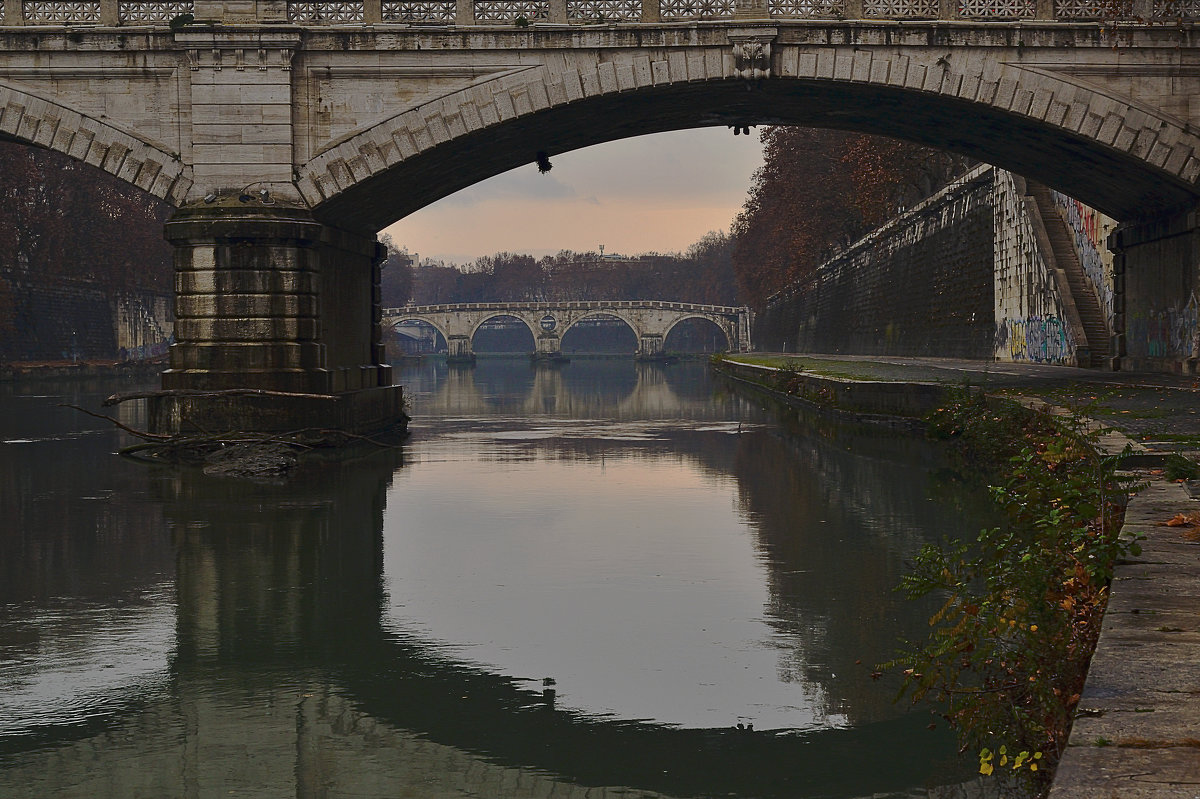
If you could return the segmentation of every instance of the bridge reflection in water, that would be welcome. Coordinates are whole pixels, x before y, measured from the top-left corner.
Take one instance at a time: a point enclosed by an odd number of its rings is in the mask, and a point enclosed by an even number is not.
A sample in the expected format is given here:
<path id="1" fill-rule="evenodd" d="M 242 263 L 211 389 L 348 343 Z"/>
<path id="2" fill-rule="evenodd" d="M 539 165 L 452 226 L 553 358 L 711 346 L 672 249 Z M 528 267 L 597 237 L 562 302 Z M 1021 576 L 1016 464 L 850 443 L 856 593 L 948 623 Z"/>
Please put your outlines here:
<path id="1" fill-rule="evenodd" d="M 0 737 L 0 794 L 27 790 L 38 796 L 210 796 L 249 793 L 305 797 L 380 796 L 626 797 L 719 795 L 852 797 L 908 790 L 930 778 L 930 751 L 952 751 L 948 740 L 923 730 L 928 717 L 901 713 L 853 661 L 884 659 L 906 622 L 898 621 L 891 589 L 897 563 L 930 535 L 931 514 L 926 495 L 931 455 L 909 441 L 864 437 L 841 429 L 829 437 L 798 428 L 786 435 L 749 425 L 742 435 L 646 421 L 652 441 L 532 436 L 525 444 L 534 459 L 643 458 L 648 449 L 667 450 L 705 474 L 736 479 L 738 504 L 767 575 L 767 621 L 789 648 L 778 653 L 780 669 L 792 671 L 797 695 L 817 696 L 836 725 L 785 734 L 724 728 L 692 728 L 589 713 L 546 698 L 539 683 L 459 658 L 418 629 L 398 625 L 386 585 L 385 549 L 404 552 L 411 496 L 393 481 L 410 478 L 397 451 L 307 471 L 287 486 L 247 486 L 186 473 L 151 481 L 177 553 L 175 639 L 165 683 L 141 696 L 133 685 L 126 710 L 95 718 L 91 725 L 24 731 L 42 737 L 44 747 L 26 747 L 21 736 Z M 734 396 L 708 401 L 671 372 L 624 365 L 630 374 L 614 380 L 532 370 L 514 403 L 523 410 L 543 395 L 539 380 L 554 379 L 559 412 L 577 414 L 610 385 L 604 407 L 625 407 L 628 419 L 665 419 L 669 410 L 727 420 L 731 406 L 754 413 Z M 433 380 L 415 392 L 442 413 L 470 414 L 496 407 L 486 368 L 470 374 L 472 391 Z M 835 540 L 846 536 L 864 541 L 851 569 Z M 933 526 L 952 524 L 957 512 L 934 511 Z M 804 526 L 818 517 L 831 527 Z"/>

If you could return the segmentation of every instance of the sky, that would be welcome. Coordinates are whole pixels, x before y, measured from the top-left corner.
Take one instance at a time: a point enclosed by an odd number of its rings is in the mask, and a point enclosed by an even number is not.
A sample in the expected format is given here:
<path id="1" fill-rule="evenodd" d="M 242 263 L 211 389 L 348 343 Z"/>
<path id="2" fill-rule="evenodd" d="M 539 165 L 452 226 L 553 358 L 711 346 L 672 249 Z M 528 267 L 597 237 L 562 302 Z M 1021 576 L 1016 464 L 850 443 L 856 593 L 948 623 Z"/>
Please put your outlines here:
<path id="1" fill-rule="evenodd" d="M 726 231 L 744 201 L 753 171 L 762 164 L 762 147 L 756 132 L 735 137 L 730 129 L 724 127 L 687 130 L 625 139 L 554 156 L 551 171 L 542 175 L 532 163 L 469 187 L 415 213 L 384 230 L 396 243 L 423 258 L 466 264 L 478 257 L 504 251 L 527 253 L 540 256 L 563 250 L 596 251 L 602 244 L 606 253 L 633 255 L 646 252 L 681 252 L 711 230 Z"/>

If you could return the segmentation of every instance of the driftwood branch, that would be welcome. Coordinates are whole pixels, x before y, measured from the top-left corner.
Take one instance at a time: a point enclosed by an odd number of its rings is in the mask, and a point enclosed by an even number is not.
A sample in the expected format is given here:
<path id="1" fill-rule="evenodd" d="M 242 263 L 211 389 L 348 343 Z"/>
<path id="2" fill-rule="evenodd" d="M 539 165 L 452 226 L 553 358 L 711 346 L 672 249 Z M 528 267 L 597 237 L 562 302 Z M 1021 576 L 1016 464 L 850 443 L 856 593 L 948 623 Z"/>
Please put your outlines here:
<path id="1" fill-rule="evenodd" d="M 105 399 L 102 404 L 106 407 L 131 400 L 159 397 L 209 397 L 232 396 L 255 396 L 297 398 L 304 399 L 337 400 L 337 395 L 287 392 L 261 389 L 237 388 L 239 389 L 209 390 L 192 390 L 180 389 L 114 394 Z"/>
<path id="2" fill-rule="evenodd" d="M 130 427 L 124 424 L 110 416 L 92 411 L 74 404 L 66 403 L 60 403 L 58 407 L 65 407 L 74 409 L 96 418 L 107 420 L 117 427 L 135 436 L 151 442 L 161 442 L 169 440 L 172 436 L 166 435 L 153 434 Z"/>

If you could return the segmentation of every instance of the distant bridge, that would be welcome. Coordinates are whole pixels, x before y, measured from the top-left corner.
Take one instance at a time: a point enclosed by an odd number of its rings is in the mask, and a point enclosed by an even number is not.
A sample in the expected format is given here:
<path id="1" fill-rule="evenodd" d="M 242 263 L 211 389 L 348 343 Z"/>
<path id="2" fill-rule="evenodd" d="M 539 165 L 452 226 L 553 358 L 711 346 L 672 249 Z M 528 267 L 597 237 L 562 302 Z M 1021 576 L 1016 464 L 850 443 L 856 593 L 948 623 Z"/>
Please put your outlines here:
<path id="1" fill-rule="evenodd" d="M 751 349 L 751 314 L 749 308 L 660 301 L 582 301 L 574 302 L 476 303 L 408 306 L 382 309 L 383 323 L 389 327 L 411 320 L 427 322 L 446 339 L 449 357 L 456 359 L 469 359 L 474 356 L 473 339 L 479 328 L 488 321 L 500 317 L 512 317 L 524 323 L 533 335 L 536 355 L 551 358 L 561 354 L 561 339 L 570 328 L 586 318 L 614 317 L 626 323 L 638 338 L 638 357 L 651 358 L 663 355 L 663 343 L 672 329 L 683 320 L 698 318 L 713 322 L 724 334 L 730 351 L 745 352 Z"/>

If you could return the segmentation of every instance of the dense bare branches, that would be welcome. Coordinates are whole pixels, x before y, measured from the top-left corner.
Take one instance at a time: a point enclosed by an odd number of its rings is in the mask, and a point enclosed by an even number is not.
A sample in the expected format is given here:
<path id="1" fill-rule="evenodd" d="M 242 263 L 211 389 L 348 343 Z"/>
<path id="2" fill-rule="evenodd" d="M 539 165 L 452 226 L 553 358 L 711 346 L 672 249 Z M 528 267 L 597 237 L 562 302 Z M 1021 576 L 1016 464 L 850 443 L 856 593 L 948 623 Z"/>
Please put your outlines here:
<path id="1" fill-rule="evenodd" d="M 649 300 L 669 300 L 730 305 L 738 302 L 732 259 L 733 240 L 721 232 L 710 232 L 683 254 L 660 255 L 651 253 L 632 257 L 605 255 L 595 252 L 579 253 L 565 250 L 538 260 L 527 254 L 502 253 L 477 259 L 464 269 L 427 265 L 414 270 L 413 301 L 419 304 L 491 301 Z"/>
<path id="2" fill-rule="evenodd" d="M 891 139 L 844 132 L 791 127 L 774 127 L 763 130 L 764 165 L 754 174 L 747 201 L 731 227 L 737 242 L 733 260 L 744 301 L 760 308 L 771 294 L 805 277 L 834 252 L 941 186 L 966 163 L 960 158 Z"/>
<path id="3" fill-rule="evenodd" d="M 170 211 L 165 203 L 99 170 L 57 153 L 0 141 L 0 269 L 12 280 L 68 278 L 89 281 L 111 292 L 137 288 L 169 292 L 173 282 L 170 247 L 162 238 L 162 227 Z"/>

